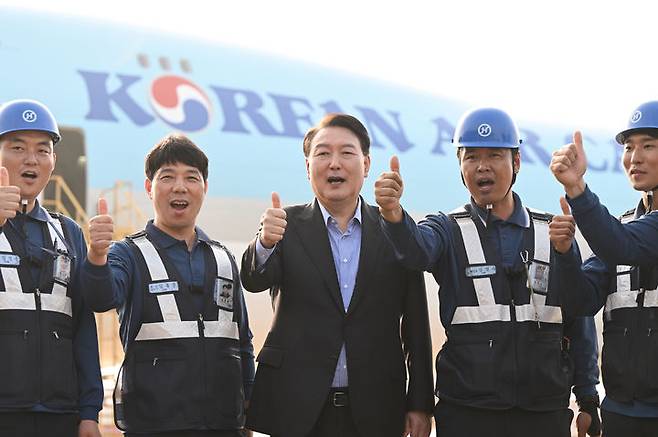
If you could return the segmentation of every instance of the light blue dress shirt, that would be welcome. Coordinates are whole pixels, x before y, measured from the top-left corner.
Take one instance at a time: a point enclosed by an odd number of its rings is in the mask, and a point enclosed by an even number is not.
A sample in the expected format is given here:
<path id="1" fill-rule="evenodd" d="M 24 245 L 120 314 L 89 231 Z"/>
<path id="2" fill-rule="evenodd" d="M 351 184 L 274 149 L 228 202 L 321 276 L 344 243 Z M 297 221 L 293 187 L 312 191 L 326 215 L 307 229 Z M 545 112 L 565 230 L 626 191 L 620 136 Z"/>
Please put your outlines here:
<path id="1" fill-rule="evenodd" d="M 359 264 L 362 232 L 361 203 L 360 197 L 353 217 L 349 220 L 346 231 L 342 232 L 336 221 L 320 202 L 318 202 L 327 230 L 339 286 L 345 311 L 347 312 L 353 293 Z M 347 359 L 345 345 L 343 343 L 331 387 L 348 387 Z M 256 245 L 256 260 L 258 265 L 264 264 L 274 249 L 265 249 L 258 238 Z"/>

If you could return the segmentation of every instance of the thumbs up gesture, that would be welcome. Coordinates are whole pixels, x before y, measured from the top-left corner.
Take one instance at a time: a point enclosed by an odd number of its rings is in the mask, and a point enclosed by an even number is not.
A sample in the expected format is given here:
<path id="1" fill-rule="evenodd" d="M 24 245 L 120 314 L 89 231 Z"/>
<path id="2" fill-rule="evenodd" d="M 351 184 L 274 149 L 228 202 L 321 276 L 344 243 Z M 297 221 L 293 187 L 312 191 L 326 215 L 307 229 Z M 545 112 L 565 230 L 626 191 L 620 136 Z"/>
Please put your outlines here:
<path id="1" fill-rule="evenodd" d="M 402 195 L 404 186 L 402 178 L 400 174 L 400 165 L 398 157 L 394 155 L 390 160 L 390 171 L 382 173 L 375 182 L 375 198 L 376 202 L 379 206 L 380 212 L 384 219 L 390 222 L 396 223 L 401 221 L 403 217 L 402 209 L 400 205 L 400 199 Z"/>
<path id="2" fill-rule="evenodd" d="M 4 225 L 8 219 L 15 217 L 20 207 L 20 188 L 16 186 L 11 186 L 9 183 L 9 177 L 7 169 L 4 167 L 0 167 L 0 226 Z"/>
<path id="3" fill-rule="evenodd" d="M 560 253 L 565 253 L 570 250 L 574 239 L 576 227 L 575 221 L 571 213 L 568 203 L 564 197 L 560 197 L 560 204 L 563 215 L 555 215 L 549 225 L 549 237 L 552 244 L 556 251 Z"/>
<path id="4" fill-rule="evenodd" d="M 573 142 L 562 147 L 553 153 L 550 168 L 557 180 L 563 185 L 568 196 L 573 198 L 581 194 L 585 188 L 585 183 L 583 177 L 586 171 L 587 165 L 587 160 L 583 145 L 582 135 L 580 131 L 576 131 L 573 135 Z"/>
<path id="5" fill-rule="evenodd" d="M 261 217 L 261 228 L 259 234 L 260 243 L 266 248 L 270 249 L 283 239 L 287 223 L 286 219 L 287 215 L 285 210 L 281 206 L 281 202 L 279 196 L 275 191 L 271 194 L 272 208 L 267 208 Z"/>
<path id="6" fill-rule="evenodd" d="M 88 255 L 89 262 L 95 265 L 105 265 L 107 262 L 107 257 L 112 240 L 114 231 L 114 226 L 112 217 L 108 213 L 107 200 L 99 197 L 97 209 L 98 214 L 89 220 L 89 231 L 90 245 Z"/>

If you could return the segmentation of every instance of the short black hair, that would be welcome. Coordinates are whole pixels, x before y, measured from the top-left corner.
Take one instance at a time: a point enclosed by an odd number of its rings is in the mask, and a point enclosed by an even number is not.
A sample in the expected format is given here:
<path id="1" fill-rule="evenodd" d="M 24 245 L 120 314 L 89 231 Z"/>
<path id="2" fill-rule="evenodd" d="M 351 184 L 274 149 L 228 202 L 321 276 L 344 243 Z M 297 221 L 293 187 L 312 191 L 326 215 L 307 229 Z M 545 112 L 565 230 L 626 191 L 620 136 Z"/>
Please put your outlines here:
<path id="1" fill-rule="evenodd" d="M 203 176 L 204 181 L 207 181 L 208 175 L 208 158 L 202 150 L 186 136 L 181 134 L 169 134 L 158 142 L 148 153 L 145 160 L 145 169 L 146 177 L 152 181 L 155 174 L 163 165 L 180 163 L 188 165 L 198 169 Z"/>
<path id="2" fill-rule="evenodd" d="M 369 155 L 370 139 L 367 130 L 363 124 L 355 117 L 347 114 L 339 113 L 329 113 L 322 118 L 318 123 L 306 132 L 303 142 L 303 151 L 305 156 L 308 157 L 310 153 L 311 143 L 318 131 L 327 127 L 341 127 L 349 130 L 358 138 L 362 151 L 365 156 Z"/>

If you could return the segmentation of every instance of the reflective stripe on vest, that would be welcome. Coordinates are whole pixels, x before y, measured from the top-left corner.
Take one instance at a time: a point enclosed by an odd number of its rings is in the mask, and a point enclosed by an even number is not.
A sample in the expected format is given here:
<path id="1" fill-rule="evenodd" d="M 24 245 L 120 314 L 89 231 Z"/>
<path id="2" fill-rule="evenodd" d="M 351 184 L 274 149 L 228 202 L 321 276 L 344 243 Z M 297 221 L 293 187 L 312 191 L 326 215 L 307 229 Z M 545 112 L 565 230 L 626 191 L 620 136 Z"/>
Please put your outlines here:
<path id="1" fill-rule="evenodd" d="M 135 339 L 137 341 L 200 337 L 197 320 L 189 321 L 182 321 L 173 292 L 167 294 L 158 294 L 157 299 L 163 318 L 162 322 L 143 323 Z M 155 247 L 144 235 L 132 240 L 140 250 L 149 271 L 152 283 L 158 284 L 164 281 L 170 281 L 163 262 Z M 233 312 L 218 308 L 218 321 L 204 321 L 204 337 L 239 339 L 238 323 L 233 321 Z M 229 256 L 223 249 L 211 244 L 212 250 L 217 267 L 218 276 L 233 281 L 233 271 Z"/>
<path id="2" fill-rule="evenodd" d="M 628 265 L 616 265 L 616 290 L 608 295 L 605 303 L 604 311 L 608 316 L 611 311 L 622 308 L 634 308 L 639 306 L 638 299 L 638 295 L 644 292 L 644 298 L 643 307 L 658 307 L 658 289 L 648 290 L 631 289 L 631 277 L 632 267 Z M 624 224 L 629 222 L 635 219 L 635 214 L 633 213 L 621 217 L 620 221 Z"/>
<path id="3" fill-rule="evenodd" d="M 479 323 L 495 321 L 511 321 L 510 307 L 505 304 L 496 304 L 490 277 L 472 278 L 476 296 L 479 306 L 461 306 L 456 308 L 451 324 Z M 517 321 L 537 321 L 549 323 L 562 323 L 562 313 L 560 307 L 546 305 L 546 296 L 538 293 L 533 293 L 531 303 L 514 307 Z M 463 239 L 469 265 L 486 265 L 486 260 L 477 228 L 472 218 L 468 217 L 454 218 L 458 225 Z M 548 234 L 548 224 L 542 220 L 534 220 L 535 260 L 548 264 L 550 260 L 550 250 Z"/>
<path id="4" fill-rule="evenodd" d="M 546 295 L 534 292 L 531 295 L 531 303 L 515 307 L 517 321 L 538 321 L 548 323 L 562 323 L 562 312 L 559 306 L 546 305 Z M 550 250 L 549 225 L 546 221 L 533 219 L 534 235 L 534 259 L 549 266 L 550 260 Z"/>
<path id="5" fill-rule="evenodd" d="M 50 294 L 41 294 L 41 301 L 42 309 L 46 311 L 52 311 L 64 313 L 72 317 L 72 305 L 71 300 L 67 295 L 67 286 L 55 280 Z M 60 220 L 55 219 L 48 213 L 49 223 L 48 230 L 54 247 L 58 253 L 66 253 L 67 249 L 62 238 L 64 234 Z M 70 262 L 64 266 L 65 269 L 64 274 L 70 278 Z M 55 258 L 55 262 L 59 261 Z"/>
<path id="6" fill-rule="evenodd" d="M 18 266 L 14 267 L 1 267 L 0 270 L 5 287 L 5 291 L 0 293 L 0 310 L 36 310 L 36 302 L 33 293 L 24 293 L 18 272 Z M 51 293 L 42 293 L 40 296 L 42 310 L 61 313 L 72 317 L 72 303 L 71 298 L 67 296 L 67 286 L 55 281 L 54 281 Z M 66 252 L 66 246 L 62 240 L 64 235 L 60 221 L 51 217 L 48 213 L 48 228 L 51 241 L 56 249 L 62 252 Z M 5 234 L 3 232 L 0 236 L 0 252 L 13 254 L 14 252 Z M 70 277 L 70 263 L 65 265 L 63 273 Z"/>

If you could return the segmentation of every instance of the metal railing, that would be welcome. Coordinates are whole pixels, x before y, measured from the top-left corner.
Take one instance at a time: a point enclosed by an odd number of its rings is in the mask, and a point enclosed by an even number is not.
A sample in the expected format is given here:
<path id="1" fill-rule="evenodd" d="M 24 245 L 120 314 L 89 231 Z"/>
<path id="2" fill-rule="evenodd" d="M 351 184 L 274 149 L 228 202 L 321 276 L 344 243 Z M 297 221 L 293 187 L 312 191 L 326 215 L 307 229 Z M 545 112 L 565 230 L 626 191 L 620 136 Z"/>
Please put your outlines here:
<path id="1" fill-rule="evenodd" d="M 101 191 L 100 196 L 106 198 L 110 212 L 114 221 L 114 235 L 113 239 L 117 241 L 132 233 L 137 229 L 143 227 L 146 221 L 146 217 L 137 204 L 134 198 L 132 183 L 125 181 L 116 181 L 113 187 Z"/>
<path id="2" fill-rule="evenodd" d="M 61 175 L 52 175 L 49 184 L 52 183 L 54 186 L 54 196 L 52 199 L 44 198 L 42 204 L 45 208 L 61 213 L 73 219 L 85 230 L 89 218 L 86 212 L 83 208 L 75 195 Z M 74 211 L 69 211 L 65 204 L 64 200 L 67 200 L 73 207 Z"/>

